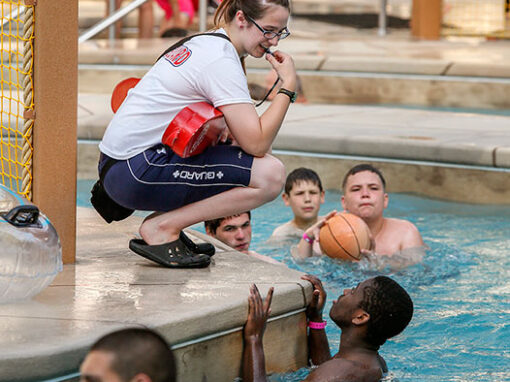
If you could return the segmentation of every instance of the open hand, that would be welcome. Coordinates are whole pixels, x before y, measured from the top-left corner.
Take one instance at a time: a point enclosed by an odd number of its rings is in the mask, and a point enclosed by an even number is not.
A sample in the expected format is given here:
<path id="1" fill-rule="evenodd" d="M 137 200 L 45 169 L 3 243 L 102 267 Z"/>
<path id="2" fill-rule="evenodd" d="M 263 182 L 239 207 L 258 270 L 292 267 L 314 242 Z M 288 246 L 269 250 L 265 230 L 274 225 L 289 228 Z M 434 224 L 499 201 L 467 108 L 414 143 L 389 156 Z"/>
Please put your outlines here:
<path id="1" fill-rule="evenodd" d="M 306 314 L 307 318 L 311 321 L 318 322 L 322 321 L 322 315 L 327 295 L 323 287 L 320 279 L 312 275 L 308 274 L 302 276 L 301 279 L 311 282 L 314 288 L 311 301 L 309 303 L 306 310 Z"/>
<path id="2" fill-rule="evenodd" d="M 309 227 L 305 232 L 310 239 L 316 240 L 319 238 L 320 228 L 324 225 L 326 221 L 337 214 L 337 210 L 334 210 L 329 213 L 323 218 L 318 220 L 315 224 Z"/>
<path id="3" fill-rule="evenodd" d="M 270 307 L 274 290 L 273 286 L 269 290 L 267 296 L 264 302 L 263 302 L 257 287 L 254 283 L 250 288 L 250 294 L 248 299 L 249 305 L 248 317 L 244 329 L 244 339 L 257 338 L 261 339 L 263 335 L 268 317 L 271 311 Z"/>

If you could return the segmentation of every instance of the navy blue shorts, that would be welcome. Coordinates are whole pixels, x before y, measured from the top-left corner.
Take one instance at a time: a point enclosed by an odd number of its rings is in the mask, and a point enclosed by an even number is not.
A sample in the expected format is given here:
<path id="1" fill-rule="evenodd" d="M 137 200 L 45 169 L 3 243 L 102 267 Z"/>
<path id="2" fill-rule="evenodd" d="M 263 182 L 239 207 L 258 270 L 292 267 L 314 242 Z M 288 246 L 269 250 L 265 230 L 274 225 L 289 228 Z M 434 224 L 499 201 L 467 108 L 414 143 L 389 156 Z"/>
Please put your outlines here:
<path id="1" fill-rule="evenodd" d="M 166 146 L 159 144 L 127 160 L 121 160 L 116 163 L 107 171 L 104 181 L 104 187 L 109 196 L 119 204 L 127 208 L 138 210 L 157 211 L 169 211 L 210 197 L 237 187 L 244 187 L 249 186 L 253 161 L 253 156 L 246 153 L 238 146 L 220 145 L 208 148 L 201 154 L 187 158 L 181 158 Z M 98 167 L 100 172 L 109 157 L 102 153 Z"/>

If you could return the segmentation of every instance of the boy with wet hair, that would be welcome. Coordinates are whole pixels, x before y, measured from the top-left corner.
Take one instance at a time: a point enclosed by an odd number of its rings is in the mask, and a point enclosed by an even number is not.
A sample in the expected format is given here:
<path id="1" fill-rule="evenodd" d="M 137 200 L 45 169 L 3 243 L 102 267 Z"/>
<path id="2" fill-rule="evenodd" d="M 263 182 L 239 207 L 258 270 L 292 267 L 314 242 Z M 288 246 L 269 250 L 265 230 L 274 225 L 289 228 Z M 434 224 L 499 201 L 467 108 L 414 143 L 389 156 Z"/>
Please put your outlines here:
<path id="1" fill-rule="evenodd" d="M 312 365 L 317 366 L 305 380 L 311 382 L 342 381 L 377 382 L 388 372 L 385 361 L 378 353 L 379 348 L 388 339 L 401 333 L 411 321 L 413 313 L 413 303 L 409 295 L 397 282 L 386 276 L 378 276 L 364 281 L 352 289 L 345 289 L 342 294 L 333 304 L 329 313 L 332 320 L 341 330 L 340 344 L 338 353 L 332 357 L 330 353 L 328 341 L 325 330 L 326 323 L 323 319 L 323 310 L 326 299 L 326 294 L 319 279 L 311 275 L 306 275 L 301 278 L 312 283 L 314 290 L 306 311 L 309 330 L 308 334 L 309 356 Z M 262 346 L 262 339 L 265 326 L 270 310 L 273 288 L 269 292 L 264 303 L 256 287 L 254 284 L 250 289 L 248 318 L 244 330 L 243 381 L 266 382 L 264 353 Z"/>
<path id="2" fill-rule="evenodd" d="M 129 382 L 133 381 L 142 382 L 176 382 L 176 366 L 174 356 L 168 344 L 162 336 L 152 330 L 141 328 L 127 328 L 110 333 L 100 338 L 91 348 L 80 368 L 80 382 Z"/>
<path id="3" fill-rule="evenodd" d="M 320 206 L 324 201 L 325 193 L 323 189 L 321 180 L 316 172 L 307 168 L 298 168 L 289 173 L 286 179 L 284 191 L 282 198 L 286 206 L 290 206 L 295 217 L 290 221 L 276 228 L 271 235 L 271 239 L 278 238 L 278 239 L 287 238 L 301 238 L 305 230 L 317 222 Z"/>

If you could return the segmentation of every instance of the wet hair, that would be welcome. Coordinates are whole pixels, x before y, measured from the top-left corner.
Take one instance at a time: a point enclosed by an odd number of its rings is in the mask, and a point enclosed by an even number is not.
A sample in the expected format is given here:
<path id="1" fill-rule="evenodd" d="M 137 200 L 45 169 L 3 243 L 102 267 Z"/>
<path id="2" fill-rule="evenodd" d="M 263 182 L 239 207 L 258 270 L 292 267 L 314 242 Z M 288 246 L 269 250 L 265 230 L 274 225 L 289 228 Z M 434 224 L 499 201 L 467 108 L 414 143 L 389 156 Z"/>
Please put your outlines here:
<path id="1" fill-rule="evenodd" d="M 214 25 L 218 28 L 222 24 L 229 24 L 235 17 L 237 11 L 241 10 L 247 16 L 255 20 L 263 17 L 266 10 L 269 5 L 279 5 L 289 10 L 290 11 L 290 0 L 223 0 L 218 7 L 214 16 Z"/>
<path id="2" fill-rule="evenodd" d="M 242 213 L 233 215 L 226 217 L 204 221 L 204 223 L 205 229 L 215 235 L 218 228 L 224 220 L 234 217 L 237 217 L 245 213 L 247 213 L 249 217 L 249 220 L 251 220 L 251 211 L 247 211 Z"/>
<path id="3" fill-rule="evenodd" d="M 289 173 L 286 179 L 284 190 L 285 194 L 290 194 L 291 191 L 294 185 L 298 183 L 303 181 L 307 182 L 311 182 L 319 188 L 322 193 L 323 190 L 322 183 L 317 173 L 310 169 L 301 167 L 296 169 Z"/>
<path id="4" fill-rule="evenodd" d="M 345 193 L 345 185 L 346 187 L 348 177 L 364 171 L 369 171 L 378 175 L 381 181 L 383 186 L 383 190 L 384 190 L 386 186 L 386 182 L 381 172 L 376 168 L 369 164 L 363 163 L 365 164 L 359 164 L 351 168 L 346 174 L 342 182 L 342 188 Z"/>
<path id="5" fill-rule="evenodd" d="M 390 278 L 385 276 L 378 276 L 372 279 L 373 284 L 364 288 L 363 293 L 363 299 L 360 304 L 360 308 L 366 311 L 370 316 L 367 327 L 366 341 L 376 346 L 381 346 L 388 339 L 402 332 L 409 323 L 413 315 L 413 303 L 407 292 L 396 282 Z"/>
<path id="6" fill-rule="evenodd" d="M 114 355 L 111 366 L 112 370 L 119 375 L 122 380 L 127 382 L 140 373 L 144 373 L 151 378 L 152 382 L 176 382 L 176 366 L 173 354 L 169 346 L 162 336 L 151 330 L 142 328 L 129 328 L 116 331 L 106 335 L 94 343 L 90 351 L 102 351 L 111 353 Z"/>

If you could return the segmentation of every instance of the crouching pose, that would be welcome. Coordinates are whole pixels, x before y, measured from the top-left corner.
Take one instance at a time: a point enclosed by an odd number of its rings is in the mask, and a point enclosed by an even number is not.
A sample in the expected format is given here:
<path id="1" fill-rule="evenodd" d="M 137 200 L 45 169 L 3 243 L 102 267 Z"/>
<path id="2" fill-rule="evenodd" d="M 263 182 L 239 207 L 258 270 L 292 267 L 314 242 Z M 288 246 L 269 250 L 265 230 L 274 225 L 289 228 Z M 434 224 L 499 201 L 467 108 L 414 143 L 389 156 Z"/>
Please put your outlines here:
<path id="1" fill-rule="evenodd" d="M 322 314 L 326 298 L 326 294 L 319 279 L 310 275 L 301 277 L 311 282 L 314 288 L 312 299 L 307 308 L 309 357 L 312 364 L 317 366 L 309 375 L 305 381 L 330 382 L 378 382 L 387 371 L 385 361 L 377 352 L 387 339 L 401 333 L 411 320 L 413 312 L 413 303 L 406 291 L 396 282 L 385 276 L 379 276 L 364 281 L 352 289 L 345 289 L 343 294 L 334 302 L 330 312 L 330 317 L 341 330 L 339 353 L 331 357 Z M 271 288 L 264 303 L 255 285 L 250 290 L 248 319 L 244 330 L 243 381 L 266 381 L 264 353 L 262 346 L 262 338 L 270 307 L 273 290 Z"/>
<path id="2" fill-rule="evenodd" d="M 110 198 L 119 205 L 129 210 L 157 211 L 143 221 L 139 231 L 141 238 L 130 241 L 130 248 L 138 254 L 167 267 L 206 267 L 210 261 L 203 248 L 190 243 L 182 233 L 183 228 L 202 221 L 233 215 L 255 208 L 279 196 L 285 177 L 283 164 L 268 153 L 280 128 L 290 103 L 295 100 L 296 73 L 292 57 L 278 50 L 270 53 L 269 48 L 277 46 L 279 40 L 288 36 L 289 0 L 224 0 L 215 13 L 215 33 L 196 36 L 186 41 L 180 47 L 165 53 L 129 93 L 110 123 L 100 144 L 101 155 L 99 169 L 104 189 Z M 222 140 L 235 143 L 211 146 L 199 154 L 185 158 L 178 156 L 167 146 L 162 144 L 162 138 L 169 123 L 184 108 L 196 102 L 207 102 L 222 112 L 227 128 Z M 249 94 L 247 82 L 241 59 L 248 55 L 267 60 L 278 74 L 282 87 L 262 116 L 258 115 Z"/>

